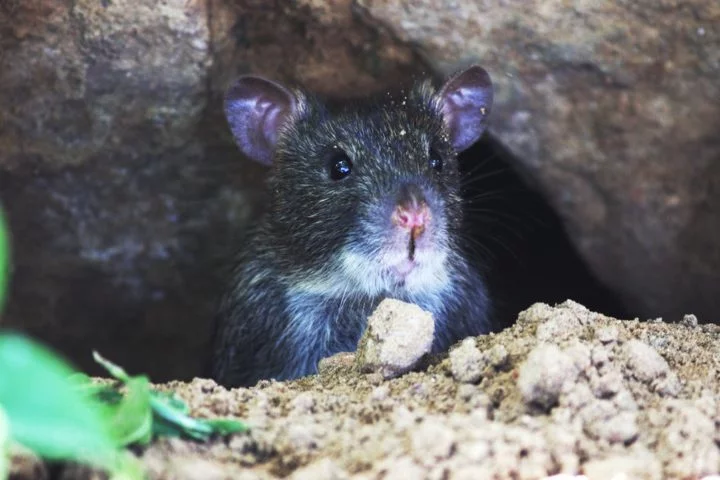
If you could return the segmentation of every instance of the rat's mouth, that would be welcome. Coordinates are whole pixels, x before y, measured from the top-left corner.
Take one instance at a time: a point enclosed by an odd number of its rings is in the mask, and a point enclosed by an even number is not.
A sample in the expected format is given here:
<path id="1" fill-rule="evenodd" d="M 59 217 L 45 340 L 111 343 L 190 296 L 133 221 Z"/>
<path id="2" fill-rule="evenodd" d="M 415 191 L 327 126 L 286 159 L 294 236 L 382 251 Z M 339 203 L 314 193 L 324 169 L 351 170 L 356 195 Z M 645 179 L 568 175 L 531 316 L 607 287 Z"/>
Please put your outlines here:
<path id="1" fill-rule="evenodd" d="M 405 251 L 406 255 L 403 259 L 391 267 L 391 271 L 396 275 L 402 279 L 406 278 L 410 273 L 418 267 L 419 263 L 417 257 L 418 249 L 418 240 L 424 229 L 423 225 L 412 228 L 407 242 L 407 246 Z"/>
<path id="2" fill-rule="evenodd" d="M 417 245 L 417 241 L 418 237 L 422 234 L 424 230 L 424 226 L 417 226 L 412 228 L 410 233 L 408 247 L 408 259 L 410 262 L 414 262 Z"/>

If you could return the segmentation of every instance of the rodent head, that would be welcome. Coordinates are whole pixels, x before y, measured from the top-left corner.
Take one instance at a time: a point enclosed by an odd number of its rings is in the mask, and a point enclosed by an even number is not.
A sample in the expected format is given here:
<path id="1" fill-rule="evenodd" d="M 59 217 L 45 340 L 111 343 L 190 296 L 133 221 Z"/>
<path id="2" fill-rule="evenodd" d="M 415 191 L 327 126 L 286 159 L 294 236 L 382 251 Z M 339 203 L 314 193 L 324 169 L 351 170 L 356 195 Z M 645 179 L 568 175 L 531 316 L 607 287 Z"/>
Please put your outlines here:
<path id="1" fill-rule="evenodd" d="M 424 81 L 397 95 L 387 95 L 375 101 L 332 108 L 302 91 L 291 91 L 271 81 L 255 76 L 240 77 L 228 91 L 225 100 L 225 111 L 236 142 L 246 157 L 273 167 L 270 179 L 272 198 L 267 226 L 289 270 L 304 275 L 298 288 L 337 295 L 359 291 L 372 295 L 404 289 L 411 295 L 437 292 L 448 282 L 446 263 L 450 254 L 456 249 L 462 214 L 457 153 L 471 146 L 483 134 L 492 105 L 493 91 L 490 75 L 478 65 L 449 78 L 439 90 Z"/>

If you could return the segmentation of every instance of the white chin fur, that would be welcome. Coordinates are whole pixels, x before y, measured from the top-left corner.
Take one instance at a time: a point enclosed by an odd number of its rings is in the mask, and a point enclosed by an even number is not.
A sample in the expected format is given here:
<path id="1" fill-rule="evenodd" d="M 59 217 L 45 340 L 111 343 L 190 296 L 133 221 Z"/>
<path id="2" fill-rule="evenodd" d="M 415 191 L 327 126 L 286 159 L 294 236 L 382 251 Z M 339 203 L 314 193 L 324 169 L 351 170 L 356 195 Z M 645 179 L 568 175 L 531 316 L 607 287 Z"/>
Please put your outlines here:
<path id="1" fill-rule="evenodd" d="M 387 255 L 383 258 L 371 258 L 346 250 L 342 255 L 341 259 L 344 276 L 353 283 L 356 289 L 372 296 L 384 293 L 404 293 L 410 297 L 436 294 L 443 290 L 449 282 L 449 278 L 445 263 L 448 254 L 443 251 L 435 251 L 417 260 L 417 265 L 404 278 L 404 282 L 400 282 L 401 277 L 391 272 L 392 265 L 398 265 L 404 261 L 406 257 L 405 253 L 397 255 Z"/>
<path id="2" fill-rule="evenodd" d="M 355 293 L 371 296 L 384 295 L 404 297 L 412 299 L 438 295 L 448 287 L 451 280 L 446 266 L 447 252 L 443 249 L 427 252 L 420 258 L 416 258 L 417 264 L 402 280 L 401 275 L 391 273 L 392 265 L 399 265 L 406 260 L 407 253 L 401 252 L 394 254 L 388 253 L 382 256 L 370 257 L 345 249 L 341 254 L 339 260 L 331 270 L 309 277 L 294 286 L 294 290 L 334 297 L 343 297 Z"/>

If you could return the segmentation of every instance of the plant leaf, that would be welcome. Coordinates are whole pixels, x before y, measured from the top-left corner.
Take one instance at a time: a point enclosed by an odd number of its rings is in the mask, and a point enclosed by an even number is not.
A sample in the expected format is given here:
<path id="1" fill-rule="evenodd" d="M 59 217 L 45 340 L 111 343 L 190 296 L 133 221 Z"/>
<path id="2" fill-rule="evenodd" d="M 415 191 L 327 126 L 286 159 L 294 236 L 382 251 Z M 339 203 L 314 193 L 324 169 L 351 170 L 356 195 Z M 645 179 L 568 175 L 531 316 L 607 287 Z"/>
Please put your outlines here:
<path id="1" fill-rule="evenodd" d="M 80 391 L 71 376 L 74 372 L 71 367 L 44 347 L 20 335 L 14 334 L 1 334 L 0 340 L 0 404 L 6 413 L 12 439 L 47 459 L 88 461 L 103 466 L 109 465 L 116 453 L 116 446 L 109 424 L 111 412 L 102 404 L 94 401 Z"/>
<path id="2" fill-rule="evenodd" d="M 128 409 L 123 421 L 139 427 L 135 432 L 137 437 L 127 436 L 124 440 L 133 440 L 126 443 L 148 443 L 153 436 L 166 436 L 185 437 L 200 441 L 207 441 L 214 435 L 223 435 L 244 432 L 249 428 L 240 421 L 229 419 L 218 419 L 208 420 L 191 418 L 188 414 L 189 409 L 186 404 L 175 396 L 169 393 L 150 391 L 149 382 L 146 376 L 131 377 L 119 366 L 102 357 L 99 353 L 94 351 L 93 355 L 96 361 L 105 368 L 115 378 L 127 385 L 129 395 L 135 390 L 143 392 L 142 401 L 135 406 L 136 410 Z M 144 408 L 146 399 L 152 414 L 152 420 L 149 424 Z M 149 430 L 139 429 L 140 418 L 144 421 L 143 426 L 147 426 Z"/>

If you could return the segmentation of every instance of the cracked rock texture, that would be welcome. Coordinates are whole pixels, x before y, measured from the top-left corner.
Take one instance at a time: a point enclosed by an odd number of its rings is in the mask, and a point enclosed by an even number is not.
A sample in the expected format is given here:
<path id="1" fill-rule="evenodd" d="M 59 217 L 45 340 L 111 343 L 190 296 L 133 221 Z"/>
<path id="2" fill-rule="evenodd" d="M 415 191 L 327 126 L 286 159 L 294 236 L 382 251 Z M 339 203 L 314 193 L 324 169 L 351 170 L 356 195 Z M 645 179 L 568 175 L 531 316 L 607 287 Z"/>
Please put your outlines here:
<path id="1" fill-rule="evenodd" d="M 523 2 L 432 0 L 386 2 L 377 0 L 358 0 L 359 8 L 369 23 L 384 25 L 400 39 L 411 44 L 439 71 L 450 72 L 460 63 L 476 61 L 487 67 L 497 88 L 490 129 L 515 155 L 516 168 L 543 190 L 563 219 L 578 250 L 601 280 L 619 292 L 632 311 L 645 316 L 678 316 L 691 311 L 712 322 L 720 306 L 720 179 L 720 81 L 720 2 L 703 0 L 673 1 L 642 0 L 633 2 L 608 0 L 569 3 L 562 0 L 532 0 Z"/>
<path id="2" fill-rule="evenodd" d="M 154 479 L 220 478 L 321 480 L 326 479 L 536 479 L 555 474 L 583 474 L 592 480 L 615 478 L 652 479 L 689 479 L 720 473 L 720 327 L 716 325 L 689 325 L 614 319 L 588 310 L 570 300 L 554 308 L 538 303 L 521 313 L 516 325 L 501 332 L 460 341 L 446 354 L 433 358 L 425 368 L 386 381 L 378 373 L 360 374 L 352 361 L 339 361 L 318 375 L 286 383 L 263 381 L 253 388 L 225 389 L 208 380 L 196 379 L 189 383 L 173 382 L 159 387 L 174 390 L 191 405 L 193 414 L 201 416 L 236 416 L 246 420 L 253 428 L 249 433 L 201 445 L 167 438 L 139 453 Z M 26 472 L 40 471 L 17 459 Z"/>

